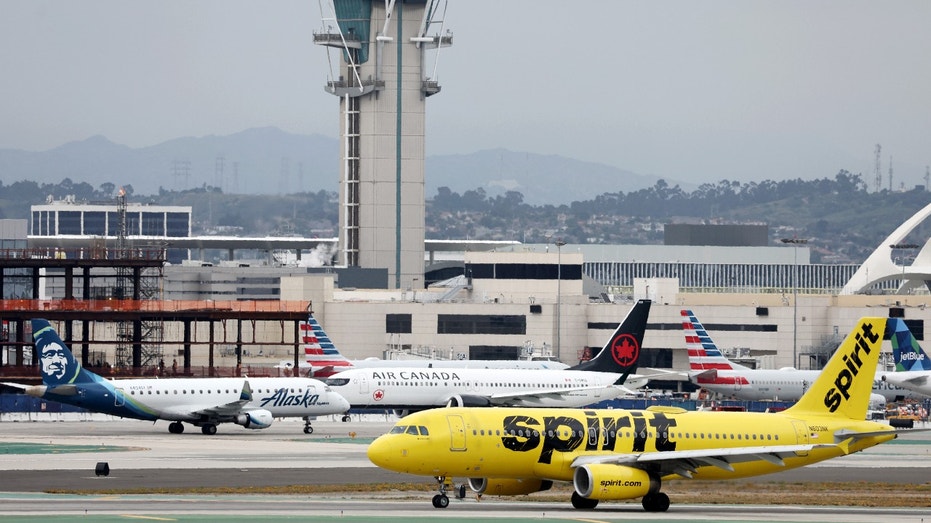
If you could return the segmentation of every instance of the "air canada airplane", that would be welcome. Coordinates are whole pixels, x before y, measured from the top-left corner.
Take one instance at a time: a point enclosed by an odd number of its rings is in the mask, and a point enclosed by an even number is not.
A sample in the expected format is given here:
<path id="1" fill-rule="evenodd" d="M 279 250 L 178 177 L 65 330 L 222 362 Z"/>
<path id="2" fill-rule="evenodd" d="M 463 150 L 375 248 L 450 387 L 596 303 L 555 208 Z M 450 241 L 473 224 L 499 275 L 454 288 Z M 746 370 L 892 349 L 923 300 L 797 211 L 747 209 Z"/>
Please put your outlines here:
<path id="1" fill-rule="evenodd" d="M 342 354 L 326 333 L 318 321 L 310 314 L 306 322 L 300 322 L 300 330 L 306 358 L 299 362 L 299 374 L 320 378 L 324 378 L 341 371 L 350 369 L 398 367 L 415 368 L 499 368 L 516 369 L 520 368 L 537 369 L 561 369 L 569 366 L 561 362 L 544 359 L 516 360 L 465 360 L 443 359 L 416 359 L 394 360 L 374 359 L 350 360 Z M 293 361 L 282 361 L 275 367 L 289 370 L 293 369 Z"/>
<path id="2" fill-rule="evenodd" d="M 577 407 L 616 397 L 646 384 L 648 377 L 630 374 L 636 369 L 651 301 L 641 299 L 630 310 L 628 314 L 596 357 L 573 367 L 561 370 L 450 368 L 421 369 L 405 367 L 353 369 L 332 375 L 325 381 L 331 388 L 347 399 L 353 408 L 396 410 L 401 416 L 413 411 L 448 405 L 468 406 Z"/>
<path id="3" fill-rule="evenodd" d="M 771 369 L 752 369 L 728 360 L 719 349 L 696 316 L 691 310 L 682 310 L 681 315 L 690 366 L 689 378 L 695 384 L 707 390 L 737 399 L 749 401 L 772 400 L 792 402 L 801 398 L 821 372 L 817 370 L 800 370 L 793 368 Z M 880 374 L 874 378 L 871 402 L 872 407 L 881 409 L 887 401 L 905 398 L 913 398 L 918 396 L 907 389 L 883 381 Z"/>
<path id="4" fill-rule="evenodd" d="M 716 480 L 742 478 L 795 468 L 853 453 L 896 438 L 895 429 L 887 424 L 865 420 L 872 381 L 882 347 L 886 318 L 862 318 L 800 401 L 785 411 L 773 413 L 687 411 L 676 407 L 654 407 L 642 410 L 546 409 L 501 408 L 485 409 L 465 407 L 427 410 L 402 418 L 388 433 L 377 438 L 368 448 L 368 458 L 377 466 L 397 472 L 436 477 L 441 492 L 432 498 L 434 507 L 445 508 L 449 502 L 446 492 L 453 477 L 467 477 L 473 491 L 490 495 L 520 495 L 548 489 L 556 481 L 572 482 L 574 489 L 571 499 L 574 508 L 592 509 L 601 501 L 641 499 L 645 511 L 666 512 L 671 500 L 661 489 L 664 482 L 676 479 Z"/>
<path id="5" fill-rule="evenodd" d="M 896 372 L 883 373 L 882 380 L 892 385 L 913 391 L 924 396 L 931 396 L 931 360 L 922 349 L 913 335 L 909 330 L 904 321 L 898 318 L 889 319 L 894 361 L 896 365 Z"/>
<path id="6" fill-rule="evenodd" d="M 234 423 L 249 429 L 265 429 L 272 425 L 275 417 L 302 417 L 305 421 L 304 433 L 312 433 L 311 420 L 314 416 L 343 413 L 349 410 L 349 403 L 319 380 L 304 378 L 191 378 L 108 380 L 84 368 L 46 320 L 36 319 L 31 321 L 36 349 L 40 354 L 43 384 L 38 386 L 4 383 L 32 396 L 78 406 L 89 410 L 121 417 L 145 420 L 170 420 L 169 432 L 178 434 L 184 431 L 184 422 L 199 426 L 204 434 L 216 434 L 218 423 Z"/>

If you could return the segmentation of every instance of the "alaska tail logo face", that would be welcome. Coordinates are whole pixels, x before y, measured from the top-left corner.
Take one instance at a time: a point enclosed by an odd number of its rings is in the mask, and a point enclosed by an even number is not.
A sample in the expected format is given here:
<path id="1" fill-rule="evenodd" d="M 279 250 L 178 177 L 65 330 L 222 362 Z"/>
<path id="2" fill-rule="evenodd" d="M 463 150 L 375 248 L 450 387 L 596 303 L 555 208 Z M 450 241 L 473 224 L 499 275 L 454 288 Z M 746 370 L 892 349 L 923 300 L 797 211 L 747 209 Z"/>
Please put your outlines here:
<path id="1" fill-rule="evenodd" d="M 612 357 L 617 364 L 623 367 L 628 367 L 638 361 L 640 349 L 639 345 L 635 337 L 629 334 L 621 334 L 613 339 L 610 346 Z"/>
<path id="2" fill-rule="evenodd" d="M 79 372 L 80 366 L 68 349 L 56 341 L 49 330 L 44 329 L 34 334 L 36 345 L 40 347 L 39 351 L 43 382 L 47 385 L 53 386 L 70 383 Z"/>

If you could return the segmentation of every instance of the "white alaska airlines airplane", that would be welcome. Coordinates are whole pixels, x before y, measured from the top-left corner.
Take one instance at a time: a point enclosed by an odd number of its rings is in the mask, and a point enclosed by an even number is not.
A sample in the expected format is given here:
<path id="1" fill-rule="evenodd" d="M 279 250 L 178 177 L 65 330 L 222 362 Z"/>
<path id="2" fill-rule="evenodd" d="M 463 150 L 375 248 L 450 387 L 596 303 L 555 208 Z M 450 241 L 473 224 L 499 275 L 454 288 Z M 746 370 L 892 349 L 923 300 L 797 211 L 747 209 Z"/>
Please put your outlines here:
<path id="1" fill-rule="evenodd" d="M 637 366 L 651 301 L 641 300 L 635 304 L 601 351 L 595 358 L 570 368 L 561 370 L 533 369 L 457 369 L 449 368 L 419 369 L 406 367 L 353 369 L 332 375 L 325 381 L 329 386 L 348 400 L 353 408 L 396 410 L 401 416 L 409 412 L 441 406 L 481 406 L 568 407 L 589 405 L 630 391 L 625 385 L 637 388 L 645 385 L 649 377 L 630 374 Z"/>
<path id="2" fill-rule="evenodd" d="M 316 319 L 310 314 L 307 321 L 299 323 L 306 358 L 299 362 L 299 371 L 301 375 L 308 374 L 314 377 L 323 378 L 344 370 L 356 368 L 400 367 L 421 368 L 499 368 L 515 369 L 519 368 L 538 369 L 560 369 L 569 367 L 560 361 L 540 360 L 448 360 L 426 359 L 394 360 L 372 359 L 350 360 L 343 356 Z M 281 361 L 275 368 L 293 369 L 293 361 Z"/>
<path id="3" fill-rule="evenodd" d="M 896 371 L 882 374 L 882 380 L 892 385 L 913 391 L 924 396 L 931 396 L 931 360 L 922 349 L 915 338 L 900 318 L 889 319 L 894 360 L 896 365 Z"/>
<path id="4" fill-rule="evenodd" d="M 453 477 L 467 477 L 473 490 L 489 495 L 522 495 L 549 489 L 555 481 L 573 483 L 572 504 L 577 509 L 594 509 L 599 502 L 641 498 L 645 511 L 664 512 L 671 506 L 669 496 L 660 490 L 667 481 L 684 479 L 705 480 L 737 479 L 792 469 L 859 451 L 897 438 L 896 430 L 887 424 L 865 420 L 872 382 L 881 350 L 886 318 L 861 318 L 798 404 L 778 413 L 726 412 L 696 412 L 674 407 L 653 407 L 646 410 L 603 409 L 445 408 L 414 413 L 398 421 L 390 432 L 377 438 L 368 448 L 368 458 L 377 466 L 397 472 L 435 477 L 441 491 L 433 497 L 434 508 L 445 508 L 450 503 L 446 493 Z"/>
<path id="5" fill-rule="evenodd" d="M 36 348 L 40 355 L 43 385 L 33 386 L 5 383 L 32 396 L 78 406 L 93 411 L 121 417 L 145 420 L 170 420 L 169 433 L 183 433 L 185 422 L 201 427 L 203 434 L 216 434 L 218 423 L 234 423 L 250 429 L 262 429 L 270 427 L 275 417 L 303 417 L 305 421 L 304 433 L 313 432 L 310 422 L 313 416 L 344 413 L 350 408 L 348 402 L 320 381 L 308 378 L 192 378 L 108 380 L 83 368 L 48 322 L 42 318 L 31 321 Z"/>
<path id="6" fill-rule="evenodd" d="M 817 370 L 799 370 L 794 368 L 772 369 L 752 369 L 730 361 L 724 356 L 691 310 L 682 310 L 681 313 L 690 366 L 689 378 L 693 383 L 710 391 L 738 399 L 750 401 L 773 400 L 792 402 L 801 398 L 821 372 Z M 910 391 L 885 382 L 877 375 L 874 379 L 870 403 L 872 408 L 880 408 L 888 401 L 905 398 L 918 397 Z"/>

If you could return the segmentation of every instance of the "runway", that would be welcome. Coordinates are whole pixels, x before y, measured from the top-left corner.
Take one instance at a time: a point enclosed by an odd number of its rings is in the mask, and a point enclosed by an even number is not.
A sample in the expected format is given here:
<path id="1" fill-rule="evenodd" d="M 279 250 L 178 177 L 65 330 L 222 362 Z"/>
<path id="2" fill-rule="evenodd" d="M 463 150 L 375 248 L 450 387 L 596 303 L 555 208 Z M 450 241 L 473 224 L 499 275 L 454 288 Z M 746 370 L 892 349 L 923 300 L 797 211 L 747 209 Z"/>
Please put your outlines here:
<path id="1" fill-rule="evenodd" d="M 214 437 L 193 430 L 180 435 L 168 434 L 166 422 L 153 423 L 130 420 L 41 422 L 0 420 L 0 515 L 19 518 L 31 514 L 44 521 L 84 513 L 116 517 L 127 514 L 167 517 L 180 521 L 213 513 L 231 521 L 237 517 L 335 517 L 371 519 L 434 519 L 438 514 L 430 502 L 433 479 L 390 472 L 375 467 L 366 458 L 367 443 L 393 426 L 393 419 L 373 419 L 345 423 L 329 417 L 315 422 L 313 435 L 302 434 L 303 422 L 280 421 L 267 430 L 253 431 L 225 424 Z M 929 517 L 929 509 L 872 509 L 793 507 L 790 502 L 775 509 L 735 505 L 674 505 L 667 514 L 645 514 L 638 503 L 602 503 L 595 511 L 577 512 L 566 502 L 519 502 L 485 499 L 479 503 L 471 495 L 464 500 L 454 500 L 442 515 L 486 520 L 493 517 L 539 520 L 543 513 L 548 520 L 637 521 L 677 520 L 804 521 L 869 521 Z M 903 484 L 903 488 L 927 483 L 931 465 L 931 433 L 916 433 L 861 453 L 786 472 L 751 479 L 755 482 L 794 482 L 867 481 Z M 425 486 L 420 492 L 342 492 L 319 495 L 192 495 L 182 491 L 197 488 L 405 483 Z M 178 494 L 96 495 L 47 494 L 51 491 L 100 491 L 157 488 L 180 489 Z M 96 476 L 95 467 L 100 462 L 109 463 L 110 476 Z"/>

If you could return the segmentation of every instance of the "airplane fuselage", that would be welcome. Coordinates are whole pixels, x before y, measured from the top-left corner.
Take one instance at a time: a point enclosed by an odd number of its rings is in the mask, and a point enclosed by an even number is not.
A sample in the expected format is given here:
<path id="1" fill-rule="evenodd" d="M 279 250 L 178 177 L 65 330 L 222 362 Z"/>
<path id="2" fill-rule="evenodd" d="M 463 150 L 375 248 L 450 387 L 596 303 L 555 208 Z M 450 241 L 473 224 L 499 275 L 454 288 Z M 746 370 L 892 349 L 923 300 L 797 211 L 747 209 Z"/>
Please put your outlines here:
<path id="1" fill-rule="evenodd" d="M 895 438 L 894 431 L 888 425 L 866 421 L 842 420 L 828 416 L 803 419 L 775 413 L 693 412 L 675 409 L 636 411 L 612 410 L 546 409 L 529 410 L 516 408 L 478 409 L 448 408 L 415 413 L 400 420 L 393 430 L 375 441 L 369 451 L 370 459 L 379 466 L 404 473 L 447 477 L 526 478 L 572 481 L 580 460 L 609 456 L 621 456 L 612 462 L 612 479 L 624 474 L 624 456 L 715 449 L 759 449 L 762 455 L 769 446 L 816 445 L 783 460 L 757 460 L 733 463 L 730 467 L 704 466 L 690 473 L 694 479 L 729 479 L 765 474 L 802 466 L 863 449 Z M 835 432 L 843 430 L 888 432 L 880 435 L 862 438 L 844 447 L 836 446 Z M 682 477 L 677 474 L 666 474 L 662 480 Z"/>
<path id="2" fill-rule="evenodd" d="M 46 390 L 41 397 L 120 417 L 148 420 L 198 421 L 199 417 L 190 412 L 230 404 L 240 400 L 244 385 L 248 381 L 253 398 L 242 406 L 242 410 L 259 409 L 267 410 L 273 417 L 298 417 L 339 413 L 348 409 L 348 404 L 320 381 L 306 378 L 242 378 L 148 379 L 110 380 L 78 384 L 68 388 L 66 394 L 56 394 Z"/>
<path id="3" fill-rule="evenodd" d="M 614 373 L 566 370 L 488 369 L 422 369 L 397 367 L 393 368 L 361 369 L 345 371 L 332 376 L 325 381 L 333 390 L 343 396 L 355 408 L 420 409 L 446 405 L 451 399 L 466 397 L 487 398 L 491 405 L 503 405 L 541 407 L 579 407 L 619 396 L 624 390 L 613 385 L 622 375 Z"/>
<path id="4" fill-rule="evenodd" d="M 752 401 L 777 400 L 790 402 L 796 401 L 805 393 L 820 373 L 820 371 L 803 370 L 780 370 L 749 369 L 745 370 L 717 370 L 715 377 L 692 376 L 692 382 L 710 391 L 741 400 Z M 911 399 L 920 398 L 915 392 L 884 380 L 877 374 L 873 381 L 873 393 L 883 396 L 889 402 L 900 398 Z"/>

